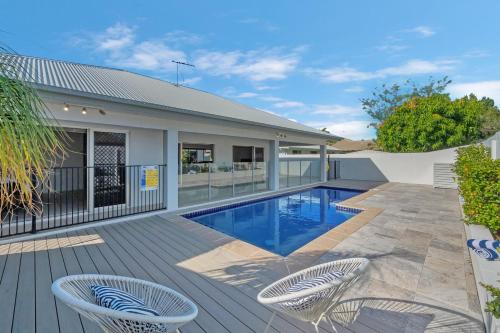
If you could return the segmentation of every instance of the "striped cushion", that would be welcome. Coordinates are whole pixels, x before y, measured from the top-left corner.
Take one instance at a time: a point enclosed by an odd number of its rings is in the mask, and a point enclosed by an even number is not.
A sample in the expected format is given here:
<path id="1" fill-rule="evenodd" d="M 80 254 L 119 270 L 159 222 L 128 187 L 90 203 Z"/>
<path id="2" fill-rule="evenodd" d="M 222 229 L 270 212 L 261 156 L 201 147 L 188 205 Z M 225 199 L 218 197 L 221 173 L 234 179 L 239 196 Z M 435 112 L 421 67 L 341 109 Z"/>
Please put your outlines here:
<path id="1" fill-rule="evenodd" d="M 301 291 L 301 290 L 310 289 L 319 286 L 323 284 L 332 282 L 341 278 L 345 274 L 341 271 L 331 271 L 318 276 L 303 280 L 290 287 L 288 290 L 289 293 Z"/>
<path id="2" fill-rule="evenodd" d="M 339 279 L 345 275 L 342 271 L 331 271 L 316 277 L 302 280 L 292 286 L 288 289 L 288 293 L 292 293 L 310 289 L 324 284 L 332 282 Z M 281 303 L 281 306 L 285 308 L 289 311 L 291 310 L 296 311 L 303 311 L 311 308 L 320 300 L 328 295 L 328 289 L 314 293 L 308 296 L 290 300 L 285 302 Z"/>
<path id="3" fill-rule="evenodd" d="M 92 293 L 96 299 L 96 303 L 101 306 L 111 308 L 116 303 L 120 304 L 125 302 L 132 303 L 140 305 L 144 305 L 144 301 L 136 297 L 131 294 L 121 290 L 107 286 L 97 285 L 91 285 L 90 289 Z"/>
<path id="4" fill-rule="evenodd" d="M 109 308 L 114 310 L 137 314 L 155 316 L 160 316 L 160 314 L 155 310 L 147 306 L 136 303 L 132 303 L 124 301 L 117 301 L 112 303 L 112 304 Z"/>
<path id="5" fill-rule="evenodd" d="M 467 242 L 468 247 L 474 250 L 477 255 L 482 258 L 491 261 L 500 259 L 500 241 L 492 240 L 485 240 L 469 239 Z"/>

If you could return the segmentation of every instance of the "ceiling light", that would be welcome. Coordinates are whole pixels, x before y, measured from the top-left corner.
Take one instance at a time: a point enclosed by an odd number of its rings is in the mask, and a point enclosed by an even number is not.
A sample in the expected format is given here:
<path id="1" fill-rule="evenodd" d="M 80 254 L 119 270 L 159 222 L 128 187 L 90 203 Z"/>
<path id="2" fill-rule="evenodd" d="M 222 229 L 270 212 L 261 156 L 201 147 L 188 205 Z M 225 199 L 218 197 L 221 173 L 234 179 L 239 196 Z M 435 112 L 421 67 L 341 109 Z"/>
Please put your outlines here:
<path id="1" fill-rule="evenodd" d="M 63 108 L 63 109 L 65 112 L 69 111 L 69 105 L 67 104 L 65 104 Z"/>
<path id="2" fill-rule="evenodd" d="M 87 109 L 84 107 L 83 106 L 81 113 L 85 115 L 86 113 L 87 115 Z"/>

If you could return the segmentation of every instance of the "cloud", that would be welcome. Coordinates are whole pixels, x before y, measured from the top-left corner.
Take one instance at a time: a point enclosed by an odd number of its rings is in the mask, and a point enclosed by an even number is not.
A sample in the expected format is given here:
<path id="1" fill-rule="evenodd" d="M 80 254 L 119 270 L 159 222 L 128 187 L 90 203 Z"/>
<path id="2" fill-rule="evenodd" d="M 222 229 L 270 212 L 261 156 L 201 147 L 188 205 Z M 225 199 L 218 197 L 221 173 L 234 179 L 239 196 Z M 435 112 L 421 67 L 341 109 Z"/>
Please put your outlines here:
<path id="1" fill-rule="evenodd" d="M 351 121 L 337 122 L 332 123 L 318 122 L 310 122 L 305 124 L 320 129 L 325 128 L 331 133 L 335 135 L 354 140 L 367 139 L 374 138 L 375 134 L 374 130 L 371 128 L 367 128 L 369 121 L 355 120 Z"/>
<path id="2" fill-rule="evenodd" d="M 321 80 L 328 82 L 339 83 L 358 81 L 365 81 L 378 78 L 385 78 L 391 76 L 406 76 L 447 72 L 453 69 L 458 62 L 454 60 L 441 60 L 431 61 L 416 59 L 412 59 L 398 66 L 387 67 L 374 71 L 361 71 L 351 67 L 335 67 L 327 69 L 308 69 L 306 72 L 310 74 L 319 76 Z"/>
<path id="3" fill-rule="evenodd" d="M 121 23 L 117 23 L 112 26 L 107 28 L 103 33 L 97 35 L 96 39 L 97 49 L 104 51 L 117 52 L 128 46 L 132 45 L 134 43 L 135 33 L 135 28 L 126 25 Z"/>
<path id="4" fill-rule="evenodd" d="M 415 33 L 421 37 L 426 38 L 430 37 L 436 34 L 436 33 L 433 29 L 428 26 L 418 26 L 413 28 L 405 30 L 405 32 Z"/>
<path id="5" fill-rule="evenodd" d="M 351 93 L 356 93 L 363 92 L 365 90 L 364 87 L 360 86 L 354 86 L 350 87 L 346 88 L 345 87 L 344 92 Z"/>
<path id="6" fill-rule="evenodd" d="M 224 77 L 239 76 L 257 82 L 269 80 L 281 80 L 286 79 L 291 72 L 296 68 L 300 60 L 300 56 L 298 52 L 281 53 L 278 49 L 269 51 L 261 50 L 253 50 L 245 52 L 239 51 L 222 52 L 216 51 L 198 51 L 194 63 L 198 68 L 216 76 L 226 76 Z"/>
<path id="7" fill-rule="evenodd" d="M 334 105 L 315 105 L 312 113 L 316 115 L 324 115 L 328 116 L 343 115 L 349 115 L 353 116 L 358 115 L 361 113 L 361 107 L 348 106 L 344 105 L 336 104 L 332 104 Z"/>
<path id="8" fill-rule="evenodd" d="M 201 81 L 202 79 L 202 78 L 198 76 L 196 77 L 188 78 L 182 81 L 182 84 L 185 85 L 194 85 Z"/>
<path id="9" fill-rule="evenodd" d="M 137 44 L 129 52 L 126 52 L 110 59 L 111 62 L 120 66 L 144 70 L 157 71 L 173 71 L 177 68 L 171 60 L 186 61 L 186 56 L 184 52 L 172 49 L 167 46 L 161 41 L 148 41 Z"/>
<path id="10" fill-rule="evenodd" d="M 202 42 L 203 38 L 199 35 L 188 32 L 181 30 L 174 30 L 176 31 L 169 32 L 165 34 L 164 40 L 167 42 L 179 44 L 198 44 Z"/>
<path id="11" fill-rule="evenodd" d="M 384 51 L 393 54 L 398 53 L 408 48 L 408 46 L 404 44 L 402 44 L 403 40 L 401 38 L 392 36 L 387 36 L 382 44 L 376 47 L 376 49 L 380 51 Z"/>
<path id="12" fill-rule="evenodd" d="M 468 95 L 471 93 L 475 94 L 478 98 L 485 97 L 493 98 L 498 106 L 500 103 L 500 80 L 493 80 L 491 81 L 479 81 L 475 82 L 463 83 L 451 84 L 448 88 L 451 95 L 458 98 Z"/>
<path id="13" fill-rule="evenodd" d="M 298 108 L 306 106 L 303 104 L 305 103 L 294 101 L 282 101 L 274 104 L 273 105 L 274 107 L 279 108 Z"/>
<path id="14" fill-rule="evenodd" d="M 105 57 L 104 61 L 111 66 L 159 72 L 171 72 L 175 70 L 175 65 L 172 60 L 186 61 L 187 56 L 183 51 L 170 45 L 182 41 L 194 41 L 195 36 L 181 31 L 176 31 L 166 34 L 164 38 L 141 41 L 137 41 L 136 34 L 136 27 L 117 22 L 100 33 L 93 33 L 85 32 L 72 38 L 72 42 L 73 46 L 82 46 L 93 49 L 97 52 L 102 53 Z M 197 81 L 194 77 L 191 81 L 192 82 Z"/>
<path id="15" fill-rule="evenodd" d="M 259 96 L 259 94 L 252 92 L 244 92 L 239 94 L 235 97 L 240 98 L 253 98 Z"/>

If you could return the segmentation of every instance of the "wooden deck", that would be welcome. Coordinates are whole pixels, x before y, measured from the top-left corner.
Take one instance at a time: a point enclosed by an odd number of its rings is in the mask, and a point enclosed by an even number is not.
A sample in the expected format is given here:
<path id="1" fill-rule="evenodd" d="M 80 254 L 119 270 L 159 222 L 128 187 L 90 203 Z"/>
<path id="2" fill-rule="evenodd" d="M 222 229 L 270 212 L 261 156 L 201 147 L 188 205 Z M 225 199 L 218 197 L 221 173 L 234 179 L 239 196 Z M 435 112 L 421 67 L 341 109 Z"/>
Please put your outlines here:
<path id="1" fill-rule="evenodd" d="M 178 264 L 215 249 L 207 239 L 200 239 L 188 234 L 180 227 L 158 217 L 152 217 L 144 220 L 99 227 L 21 242 L 0 245 L 0 332 L 66 332 L 70 333 L 89 332 L 100 332 L 99 328 L 58 301 L 51 295 L 50 288 L 52 281 L 65 275 L 87 273 L 114 274 L 135 277 L 156 282 L 175 289 L 195 301 L 199 309 L 199 314 L 195 321 L 183 327 L 181 332 L 262 332 L 271 314 L 269 310 L 257 303 L 255 297 L 258 291 L 249 284 L 263 286 L 264 282 L 256 281 L 231 285 L 182 267 Z M 279 317 L 274 320 L 272 332 L 308 332 L 312 328 L 306 324 Z"/>

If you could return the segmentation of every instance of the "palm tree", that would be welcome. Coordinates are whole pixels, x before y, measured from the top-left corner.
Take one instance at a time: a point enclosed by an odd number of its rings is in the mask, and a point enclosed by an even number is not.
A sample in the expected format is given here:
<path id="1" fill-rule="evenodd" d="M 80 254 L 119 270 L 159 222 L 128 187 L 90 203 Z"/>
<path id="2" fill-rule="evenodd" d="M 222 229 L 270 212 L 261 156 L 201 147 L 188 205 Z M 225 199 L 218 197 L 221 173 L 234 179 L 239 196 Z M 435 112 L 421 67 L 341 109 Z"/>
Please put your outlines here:
<path id="1" fill-rule="evenodd" d="M 35 183 L 42 183 L 46 181 L 49 169 L 57 158 L 63 151 L 61 136 L 55 127 L 53 117 L 39 96 L 33 85 L 28 83 L 33 81 L 28 72 L 20 65 L 12 51 L 0 45 L 0 211 L 4 212 L 17 208 L 22 208 L 30 212 L 38 210 L 35 198 L 40 197 L 39 188 Z"/>

